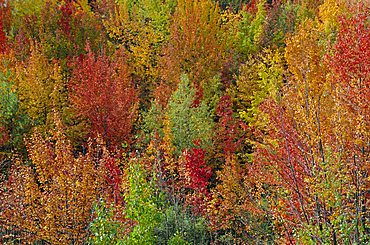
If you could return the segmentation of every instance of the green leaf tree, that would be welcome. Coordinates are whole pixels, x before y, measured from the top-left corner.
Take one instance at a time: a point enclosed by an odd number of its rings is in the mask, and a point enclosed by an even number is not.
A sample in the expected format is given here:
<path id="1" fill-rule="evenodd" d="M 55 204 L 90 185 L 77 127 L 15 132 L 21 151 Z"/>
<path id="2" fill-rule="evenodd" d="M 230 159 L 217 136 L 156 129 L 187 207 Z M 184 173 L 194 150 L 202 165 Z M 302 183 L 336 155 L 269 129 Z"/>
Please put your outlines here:
<path id="1" fill-rule="evenodd" d="M 202 147 L 210 147 L 212 142 L 213 121 L 209 116 L 208 108 L 203 102 L 197 107 L 193 106 L 195 98 L 196 91 L 191 85 L 187 75 L 182 75 L 181 78 L 178 89 L 173 94 L 168 104 L 167 112 L 173 137 L 173 144 L 176 148 L 176 154 L 180 155 L 183 150 L 195 147 L 195 141 L 200 140 Z"/>
<path id="2" fill-rule="evenodd" d="M 126 208 L 124 212 L 126 218 L 133 220 L 136 223 L 130 233 L 122 240 L 121 244 L 156 244 L 157 240 L 155 233 L 155 229 L 159 224 L 161 217 L 160 211 L 157 206 L 158 196 L 155 189 L 154 184 L 155 179 L 147 180 L 148 175 L 140 163 L 137 158 L 132 158 L 126 171 L 127 181 L 127 190 L 124 197 L 126 204 Z"/>

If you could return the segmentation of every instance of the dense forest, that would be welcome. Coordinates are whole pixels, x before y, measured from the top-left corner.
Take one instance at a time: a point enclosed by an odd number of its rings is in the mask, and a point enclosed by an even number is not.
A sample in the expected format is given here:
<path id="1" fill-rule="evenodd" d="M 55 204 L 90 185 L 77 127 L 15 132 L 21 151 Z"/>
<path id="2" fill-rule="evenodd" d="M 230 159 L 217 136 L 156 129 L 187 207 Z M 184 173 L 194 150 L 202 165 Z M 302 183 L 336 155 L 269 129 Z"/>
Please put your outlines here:
<path id="1" fill-rule="evenodd" d="M 310 244 L 370 244 L 370 2 L 365 0 L 162 0 L 0 0 L 0 244 Z"/>

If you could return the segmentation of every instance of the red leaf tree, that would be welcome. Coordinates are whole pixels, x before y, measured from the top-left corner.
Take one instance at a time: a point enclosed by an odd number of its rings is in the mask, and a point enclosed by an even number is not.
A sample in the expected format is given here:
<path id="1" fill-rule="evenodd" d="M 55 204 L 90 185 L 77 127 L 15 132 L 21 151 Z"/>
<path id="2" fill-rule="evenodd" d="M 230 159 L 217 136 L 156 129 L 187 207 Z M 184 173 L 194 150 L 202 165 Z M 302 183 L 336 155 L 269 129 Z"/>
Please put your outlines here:
<path id="1" fill-rule="evenodd" d="M 332 70 L 333 77 L 333 81 L 336 82 L 340 90 L 340 98 L 348 107 L 353 113 L 363 116 L 364 122 L 367 122 L 367 131 L 369 131 L 370 111 L 369 101 L 370 97 L 370 28 L 368 24 L 368 15 L 361 13 L 349 19 L 342 19 L 337 42 L 333 49 L 334 53 L 329 59 L 329 64 Z"/>
<path id="2" fill-rule="evenodd" d="M 101 163 L 104 167 L 105 171 L 104 179 L 105 177 L 106 186 L 105 191 L 106 191 L 105 195 L 108 201 L 113 203 L 117 205 L 119 205 L 123 204 L 123 197 L 121 193 L 120 186 L 122 183 L 122 174 L 118 165 L 118 159 L 107 154 L 104 155 L 102 160 Z M 105 152 L 109 152 L 107 151 L 105 150 Z"/>
<path id="3" fill-rule="evenodd" d="M 225 156 L 230 156 L 236 152 L 241 149 L 243 139 L 244 139 L 243 135 L 242 128 L 246 126 L 239 120 L 234 118 L 232 108 L 232 104 L 231 97 L 227 95 L 222 96 L 218 105 L 216 109 L 217 116 L 219 117 L 219 124 L 217 128 L 217 134 L 218 136 L 216 140 L 219 147 L 222 151 Z"/>
<path id="4" fill-rule="evenodd" d="M 207 166 L 205 158 L 206 151 L 201 148 L 191 148 L 190 150 L 186 150 L 183 154 L 184 158 L 184 168 L 182 172 L 182 177 L 185 183 L 185 187 L 192 191 L 187 195 L 186 200 L 187 204 L 191 205 L 194 212 L 196 213 L 205 214 L 206 210 L 206 204 L 210 197 L 210 194 L 208 188 L 209 181 L 212 174 L 211 167 Z"/>
<path id="5" fill-rule="evenodd" d="M 7 39 L 4 32 L 3 21 L 4 20 L 0 19 L 0 53 L 1 53 L 5 52 L 7 45 Z"/>
<path id="6" fill-rule="evenodd" d="M 122 54 L 117 53 L 116 59 L 110 59 L 103 53 L 99 55 L 95 55 L 91 50 L 88 43 L 86 47 L 87 54 L 76 59 L 73 64 L 73 71 L 70 84 L 71 100 L 79 115 L 88 119 L 91 125 L 91 136 L 101 135 L 103 139 L 108 145 L 115 146 L 119 143 L 125 141 L 130 141 L 132 126 L 137 116 L 137 112 L 138 98 L 136 89 L 135 89 L 129 76 L 128 68 L 126 65 Z"/>

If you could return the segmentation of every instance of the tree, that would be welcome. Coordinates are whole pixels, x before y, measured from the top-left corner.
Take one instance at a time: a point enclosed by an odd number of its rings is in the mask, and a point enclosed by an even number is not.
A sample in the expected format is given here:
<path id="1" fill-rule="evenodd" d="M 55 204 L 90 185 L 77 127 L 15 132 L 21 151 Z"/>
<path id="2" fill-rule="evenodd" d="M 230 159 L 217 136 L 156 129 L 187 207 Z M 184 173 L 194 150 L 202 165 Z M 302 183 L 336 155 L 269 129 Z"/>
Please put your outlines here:
<path id="1" fill-rule="evenodd" d="M 332 115 L 331 106 L 333 102 L 330 87 L 326 81 L 327 67 L 321 63 L 323 55 L 318 44 L 319 34 L 314 22 L 308 20 L 300 26 L 296 34 L 287 40 L 285 55 L 289 70 L 292 75 L 283 91 L 284 95 L 279 102 L 267 101 L 263 106 L 263 111 L 268 113 L 270 121 L 267 131 L 271 138 L 265 137 L 262 144 L 258 144 L 255 161 L 262 164 L 256 164 L 272 174 L 264 177 L 266 182 L 273 188 L 277 187 L 279 200 L 275 202 L 277 219 L 282 219 L 283 227 L 286 231 L 287 238 L 291 240 L 290 229 L 300 225 L 314 223 L 320 227 L 324 221 L 317 217 L 326 212 L 325 207 L 317 204 L 322 201 L 317 199 L 316 190 L 312 188 L 310 179 L 313 169 L 317 168 L 317 164 L 325 160 L 324 148 L 331 136 L 330 120 L 326 115 Z M 334 239 L 336 230 L 331 230 Z M 264 171 L 259 169 L 254 172 Z M 271 163 L 263 167 L 267 162 Z M 287 226 L 288 222 L 292 225 Z"/>
<path id="2" fill-rule="evenodd" d="M 12 16 L 14 21 L 12 24 L 17 30 L 21 24 L 22 26 L 22 20 L 24 20 L 24 17 L 27 17 L 33 14 L 38 15 L 41 11 L 45 4 L 45 1 L 39 0 L 37 0 L 33 2 L 32 3 L 27 1 L 22 0 L 20 1 L 16 1 L 14 2 L 12 1 L 6 4 L 9 4 L 12 10 Z"/>
<path id="3" fill-rule="evenodd" d="M 6 51 L 7 47 L 7 39 L 5 35 L 3 24 L 3 20 L 1 18 L 0 23 L 0 54 Z"/>
<path id="4" fill-rule="evenodd" d="M 172 0 L 161 1 L 157 0 L 141 0 L 137 1 L 119 1 L 109 13 L 109 18 L 103 22 L 109 37 L 110 44 L 116 47 L 120 47 L 126 51 L 128 64 L 131 68 L 132 77 L 139 90 L 139 95 L 141 103 L 144 108 L 148 107 L 153 95 L 153 91 L 159 79 L 159 59 L 162 53 L 162 47 L 167 43 L 169 36 L 169 20 L 174 7 L 175 2 Z"/>
<path id="5" fill-rule="evenodd" d="M 236 85 L 230 89 L 236 103 L 240 118 L 251 126 L 259 127 L 263 127 L 264 117 L 259 108 L 260 104 L 267 98 L 272 98 L 275 100 L 279 100 L 281 87 L 282 88 L 286 73 L 284 66 L 286 62 L 280 50 L 265 49 L 255 57 L 251 56 L 247 62 L 239 67 L 239 75 L 237 76 Z"/>
<path id="6" fill-rule="evenodd" d="M 224 159 L 236 153 L 240 150 L 243 140 L 242 129 L 245 125 L 244 126 L 242 122 L 235 119 L 233 114 L 231 97 L 226 95 L 222 96 L 216 109 L 217 115 L 219 119 L 216 135 L 218 135 L 216 141 L 219 145 L 220 151 Z"/>
<path id="7" fill-rule="evenodd" d="M 173 137 L 173 144 L 176 148 L 175 153 L 180 156 L 183 150 L 191 148 L 195 146 L 194 142 L 200 140 L 200 147 L 208 147 L 211 145 L 213 125 L 212 121 L 208 116 L 208 109 L 206 105 L 202 103 L 199 107 L 193 107 L 193 103 L 195 99 L 195 90 L 190 83 L 189 79 L 186 75 L 182 75 L 180 85 L 168 103 L 167 113 L 170 125 L 169 124 Z"/>
<path id="8" fill-rule="evenodd" d="M 340 135 L 340 144 L 343 161 L 350 165 L 352 170 L 351 178 L 352 180 L 351 185 L 356 190 L 353 197 L 356 210 L 354 214 L 356 222 L 354 239 L 357 243 L 369 235 L 369 225 L 365 218 L 368 208 L 368 193 L 370 185 L 368 179 L 369 168 L 370 164 L 369 151 L 370 133 L 369 114 L 370 112 L 368 104 L 370 96 L 370 70 L 369 66 L 370 30 L 366 17 L 365 10 L 360 11 L 349 18 L 341 18 L 337 41 L 327 58 L 327 62 L 330 67 L 331 75 L 330 80 L 334 85 L 336 89 L 335 97 L 337 102 L 336 106 L 341 108 L 338 117 L 343 125 L 346 129 L 345 131 L 338 129 L 337 134 Z"/>
<path id="9" fill-rule="evenodd" d="M 53 110 L 58 112 L 62 112 L 63 102 L 65 99 L 66 94 L 62 93 L 62 87 L 64 86 L 64 82 L 62 78 L 61 69 L 57 61 L 49 62 L 49 61 L 41 49 L 39 44 L 34 44 L 31 48 L 31 54 L 28 60 L 16 62 L 16 66 L 14 70 L 14 85 L 19 102 L 19 108 L 20 112 L 27 115 L 30 120 L 31 126 L 38 127 L 41 133 L 45 133 L 50 129 L 53 120 L 51 116 Z"/>
<path id="10" fill-rule="evenodd" d="M 267 3 L 265 25 L 262 31 L 259 42 L 261 46 L 267 48 L 267 47 L 274 48 L 275 46 L 280 47 L 284 47 L 285 43 L 286 36 L 292 34 L 296 28 L 299 24 L 298 13 L 300 11 L 301 5 L 297 2 L 292 2 L 288 1 L 284 2 L 280 1 L 267 1 L 273 3 Z"/>
<path id="11" fill-rule="evenodd" d="M 171 20 L 170 37 L 168 44 L 164 49 L 163 54 L 164 55 L 160 62 L 161 75 L 162 81 L 156 89 L 154 96 L 163 107 L 167 104 L 168 100 L 180 81 L 180 77 L 184 73 L 188 74 L 190 83 L 197 89 L 197 98 L 202 98 L 202 86 L 215 76 L 222 72 L 226 58 L 225 43 L 226 39 L 223 35 L 221 25 L 221 18 L 218 6 L 209 0 L 180 0 L 177 4 L 174 14 Z"/>
<path id="12" fill-rule="evenodd" d="M 56 128 L 51 137 L 43 138 L 40 133 L 35 132 L 27 143 L 27 148 L 30 159 L 29 163 L 18 158 L 12 169 L 8 180 L 1 189 L 1 206 L 0 219 L 1 223 L 15 238 L 19 235 L 22 242 L 28 242 L 43 241 L 55 244 L 82 243 L 87 237 L 87 227 L 91 220 L 92 203 L 97 200 L 102 191 L 104 184 L 102 172 L 96 161 L 96 156 L 91 143 L 87 154 L 75 157 L 71 145 L 64 134 L 60 120 L 55 119 Z"/>
<path id="13" fill-rule="evenodd" d="M 149 181 L 147 179 L 148 174 L 147 174 L 139 163 L 135 162 L 139 159 L 132 158 L 126 172 L 127 182 L 127 188 L 125 194 L 126 207 L 124 212 L 126 218 L 133 220 L 135 224 L 132 230 L 124 240 L 123 240 L 125 244 L 156 244 L 155 229 L 159 223 L 161 218 L 161 214 L 158 209 L 157 203 L 159 198 L 154 186 L 155 178 Z"/>
<path id="14" fill-rule="evenodd" d="M 18 150 L 22 150 L 23 146 L 23 135 L 29 128 L 29 120 L 27 116 L 20 111 L 19 104 L 18 96 L 14 88 L 13 80 L 14 76 L 11 71 L 7 64 L 5 66 L 5 70 L 0 72 L 0 147 L 6 152 L 12 149 L 18 148 Z M 3 60 L 4 63 L 7 62 Z"/>
<path id="15" fill-rule="evenodd" d="M 47 56 L 50 57 L 59 59 L 61 64 L 65 66 L 69 58 L 82 54 L 86 50 L 84 50 L 86 42 L 89 41 L 92 50 L 96 51 L 106 46 L 103 37 L 103 25 L 101 20 L 98 15 L 93 13 L 91 10 L 87 0 L 81 0 L 75 1 L 67 0 L 62 2 L 56 1 L 54 3 L 48 2 L 42 10 L 40 16 L 38 16 L 39 24 L 38 36 Z"/>
<path id="16" fill-rule="evenodd" d="M 120 231 L 124 230 L 124 227 L 116 219 L 115 221 L 114 209 L 113 205 L 108 206 L 104 200 L 100 200 L 100 202 L 94 204 L 93 209 L 94 213 L 96 216 L 94 220 L 90 223 L 89 228 L 92 234 L 89 240 L 89 244 L 107 245 L 112 244 L 118 244 L 120 240 L 121 236 Z"/>
<path id="17" fill-rule="evenodd" d="M 350 242 L 360 243 L 368 240 L 366 221 L 360 222 L 363 212 L 366 212 L 366 204 L 361 193 L 366 187 L 365 175 L 367 159 L 360 147 L 364 138 L 366 143 L 366 134 L 360 136 L 352 134 L 358 130 L 357 119 L 362 118 L 357 111 L 353 113 L 342 101 L 349 101 L 351 96 L 345 93 L 341 93 L 340 80 L 332 80 L 329 73 L 335 66 L 328 67 L 324 59 L 324 54 L 320 48 L 320 35 L 322 31 L 315 22 L 309 20 L 302 24 L 295 35 L 288 39 L 285 56 L 291 76 L 283 89 L 283 95 L 279 101 L 268 99 L 261 104 L 260 109 L 267 114 L 269 119 L 263 140 L 257 143 L 251 172 L 266 186 L 269 194 L 269 209 L 276 222 L 275 226 L 277 230 L 284 231 L 286 239 L 290 242 L 330 242 L 334 244 Z M 357 60 L 351 57 L 345 60 Z M 346 77 L 346 84 L 350 78 Z M 361 73 L 361 78 L 366 73 Z"/>
<path id="18" fill-rule="evenodd" d="M 370 29 L 366 21 L 366 14 L 360 13 L 350 18 L 341 18 L 340 27 L 338 35 L 338 39 L 332 50 L 333 54 L 328 56 L 328 62 L 331 68 L 332 74 L 332 79 L 337 81 L 336 83 L 340 91 L 338 91 L 338 95 L 343 102 L 347 105 L 351 112 L 358 116 L 362 117 L 363 123 L 367 124 L 363 130 L 368 132 L 369 128 L 369 118 L 370 110 L 367 104 L 367 102 L 370 97 L 370 62 L 368 58 L 370 54 L 369 48 L 370 46 L 369 36 L 370 38 Z"/>
<path id="19" fill-rule="evenodd" d="M 261 38 L 262 38 L 266 22 L 266 17 L 267 13 L 265 7 L 266 1 L 262 0 L 257 3 L 251 0 L 250 7 L 241 12 L 242 18 L 239 24 L 239 30 L 237 34 L 237 38 L 238 42 L 237 43 L 238 47 L 236 47 L 239 53 L 245 58 L 249 55 L 255 53 L 259 50 L 260 46 Z M 255 11 L 257 13 L 252 13 Z"/>
<path id="20" fill-rule="evenodd" d="M 78 115 L 87 118 L 91 126 L 90 135 L 95 137 L 99 134 L 108 145 L 114 147 L 123 142 L 130 142 L 133 124 L 137 116 L 137 109 L 138 101 L 137 92 L 132 83 L 124 57 L 121 52 L 116 54 L 115 60 L 111 59 L 103 53 L 96 56 L 90 48 L 88 43 L 86 49 L 87 54 L 74 60 L 72 64 L 73 70 L 69 85 L 71 102 L 76 109 Z"/>
<path id="21" fill-rule="evenodd" d="M 207 152 L 201 148 L 192 148 L 183 152 L 183 159 L 180 159 L 179 169 L 181 181 L 183 185 L 183 189 L 182 193 L 187 190 L 187 189 L 191 191 L 185 196 L 186 205 L 189 205 L 195 215 L 206 215 L 207 204 L 210 198 L 210 194 L 208 189 L 209 181 L 212 175 L 212 169 L 207 165 L 205 156 Z"/>
<path id="22" fill-rule="evenodd" d="M 243 164 L 237 160 L 235 155 L 226 156 L 225 162 L 220 170 L 216 171 L 217 179 L 217 185 L 211 191 L 211 197 L 207 206 L 207 216 L 210 223 L 210 227 L 220 239 L 224 236 L 233 243 L 241 244 L 252 243 L 256 241 L 263 242 L 269 242 L 274 240 L 275 236 L 273 228 L 273 223 L 266 214 L 265 206 L 266 201 L 262 182 L 253 178 L 254 174 L 249 172 L 249 164 Z"/>

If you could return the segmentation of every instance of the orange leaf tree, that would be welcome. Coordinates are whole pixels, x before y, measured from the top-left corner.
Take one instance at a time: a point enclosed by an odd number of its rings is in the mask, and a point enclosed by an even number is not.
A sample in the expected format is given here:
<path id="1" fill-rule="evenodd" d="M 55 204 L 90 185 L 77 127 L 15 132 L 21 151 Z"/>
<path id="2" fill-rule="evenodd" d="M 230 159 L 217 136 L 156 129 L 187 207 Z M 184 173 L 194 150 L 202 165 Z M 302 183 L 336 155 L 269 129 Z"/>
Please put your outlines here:
<path id="1" fill-rule="evenodd" d="M 45 139 L 38 133 L 34 133 L 26 145 L 30 159 L 26 161 L 17 160 L 11 172 L 8 180 L 2 188 L 1 197 L 0 220 L 2 225 L 14 236 L 20 235 L 23 242 L 42 241 L 57 244 L 82 243 L 88 235 L 87 227 L 92 218 L 92 203 L 97 200 L 104 186 L 103 172 L 99 166 L 99 159 L 91 144 L 87 154 L 75 157 L 71 144 L 64 135 L 60 121 L 56 120 L 56 129 L 51 137 Z"/>
<path id="2" fill-rule="evenodd" d="M 201 96 L 201 86 L 222 71 L 226 56 L 225 51 L 225 38 L 222 34 L 220 10 L 217 5 L 208 0 L 179 0 L 174 15 L 171 20 L 170 35 L 170 39 L 168 44 L 164 49 L 164 56 L 161 62 L 161 72 L 163 81 L 155 91 L 155 97 L 162 106 L 166 104 L 171 94 L 176 88 L 181 75 L 185 73 L 189 75 L 190 82 L 196 86 L 199 99 Z"/>

